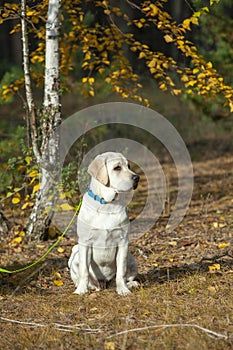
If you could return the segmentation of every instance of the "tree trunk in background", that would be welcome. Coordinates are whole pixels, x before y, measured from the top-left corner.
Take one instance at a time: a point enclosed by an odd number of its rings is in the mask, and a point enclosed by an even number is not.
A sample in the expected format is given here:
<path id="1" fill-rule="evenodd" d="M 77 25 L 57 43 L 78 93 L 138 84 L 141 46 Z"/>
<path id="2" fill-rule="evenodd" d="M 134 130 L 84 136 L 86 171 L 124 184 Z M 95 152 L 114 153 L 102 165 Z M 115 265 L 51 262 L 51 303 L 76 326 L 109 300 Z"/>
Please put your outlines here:
<path id="1" fill-rule="evenodd" d="M 6 236 L 9 230 L 9 223 L 5 217 L 4 216 L 2 212 L 0 210 L 0 245 L 5 239 L 5 234 Z"/>
<path id="2" fill-rule="evenodd" d="M 38 119 L 36 115 L 31 88 L 29 65 L 28 57 L 29 53 L 27 42 L 27 37 L 24 46 L 24 62 L 25 80 L 26 92 L 28 90 L 27 97 L 32 145 L 34 154 L 38 163 L 40 172 L 40 188 L 36 195 L 36 201 L 29 218 L 26 230 L 28 235 L 33 239 L 47 238 L 48 230 L 53 214 L 53 203 L 56 190 L 56 172 L 58 163 L 59 147 L 59 136 L 54 134 L 54 132 L 61 122 L 60 101 L 59 91 L 60 87 L 59 70 L 59 35 L 61 23 L 60 22 L 60 0 L 49 0 L 48 15 L 46 26 L 46 46 L 45 69 L 44 94 L 43 111 L 40 123 L 41 131 L 41 141 L 39 141 L 37 127 Z M 26 24 L 25 22 L 22 28 L 22 32 Z M 27 75 L 30 78 L 26 79 Z"/>

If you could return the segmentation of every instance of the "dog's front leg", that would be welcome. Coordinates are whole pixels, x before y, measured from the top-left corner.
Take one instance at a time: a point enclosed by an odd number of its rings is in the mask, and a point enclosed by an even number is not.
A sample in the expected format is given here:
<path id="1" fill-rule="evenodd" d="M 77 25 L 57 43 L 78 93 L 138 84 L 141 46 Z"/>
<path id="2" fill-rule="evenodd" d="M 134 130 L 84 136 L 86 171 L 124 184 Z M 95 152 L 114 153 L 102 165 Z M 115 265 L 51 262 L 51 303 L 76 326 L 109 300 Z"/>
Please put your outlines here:
<path id="1" fill-rule="evenodd" d="M 118 247 L 117 258 L 117 266 L 116 279 L 116 283 L 117 293 L 121 295 L 126 295 L 131 294 L 131 293 L 126 284 L 127 266 L 127 265 L 128 245 L 126 245 Z"/>
<path id="2" fill-rule="evenodd" d="M 79 294 L 84 294 L 88 292 L 89 272 L 90 263 L 91 257 L 91 248 L 87 246 L 79 245 L 79 283 L 74 293 Z"/>

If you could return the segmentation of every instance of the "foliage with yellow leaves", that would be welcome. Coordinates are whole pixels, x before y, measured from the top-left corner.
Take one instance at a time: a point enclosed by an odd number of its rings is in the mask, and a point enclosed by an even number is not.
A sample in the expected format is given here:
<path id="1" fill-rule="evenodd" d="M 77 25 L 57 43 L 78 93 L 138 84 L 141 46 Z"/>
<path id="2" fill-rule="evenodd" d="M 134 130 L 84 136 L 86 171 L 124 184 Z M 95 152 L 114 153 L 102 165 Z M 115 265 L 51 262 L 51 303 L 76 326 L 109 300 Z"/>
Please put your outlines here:
<path id="1" fill-rule="evenodd" d="M 156 79 L 161 90 L 168 90 L 176 96 L 184 92 L 190 95 L 197 94 L 203 96 L 215 96 L 220 93 L 224 98 L 226 104 L 233 112 L 233 91 L 231 87 L 225 84 L 223 79 L 217 72 L 211 62 L 207 62 L 198 52 L 196 47 L 187 37 L 193 26 L 198 25 L 200 16 L 208 15 L 210 8 L 220 0 L 212 0 L 209 7 L 203 7 L 193 12 L 191 16 L 179 23 L 163 8 L 168 0 L 159 0 L 154 2 L 150 0 L 144 1 L 139 4 L 129 0 L 124 5 L 108 0 L 83 1 L 79 0 L 67 0 L 62 7 L 62 15 L 63 27 L 60 40 L 60 52 L 61 56 L 60 67 L 63 89 L 69 90 L 71 80 L 65 78 L 72 76 L 80 80 L 84 96 L 94 96 L 97 83 L 96 74 L 100 75 L 112 90 L 120 94 L 124 98 L 134 99 L 148 106 L 149 102 L 140 92 L 142 88 L 139 75 L 135 71 L 130 58 L 130 51 L 134 52 L 134 57 L 142 63 L 154 79 Z M 30 34 L 38 45 L 30 54 L 32 76 L 37 85 L 42 83 L 42 71 L 44 66 L 45 46 L 45 23 L 47 11 L 48 0 L 37 3 L 31 0 L 28 4 L 26 15 L 30 30 Z M 179 63 L 172 57 L 167 55 L 162 52 L 153 50 L 150 45 L 144 43 L 138 31 L 149 31 L 154 27 L 161 32 L 166 45 L 173 45 L 189 64 L 186 66 Z M 0 23 L 11 18 L 16 18 L 20 16 L 20 5 L 16 3 L 5 3 L 0 9 Z M 12 84 L 3 86 L 1 91 L 2 97 L 6 99 L 22 87 L 22 78 Z M 16 24 L 11 34 L 20 30 L 20 24 Z M 75 72 L 79 70 L 79 78 Z M 174 78 L 177 75 L 179 79 Z"/>

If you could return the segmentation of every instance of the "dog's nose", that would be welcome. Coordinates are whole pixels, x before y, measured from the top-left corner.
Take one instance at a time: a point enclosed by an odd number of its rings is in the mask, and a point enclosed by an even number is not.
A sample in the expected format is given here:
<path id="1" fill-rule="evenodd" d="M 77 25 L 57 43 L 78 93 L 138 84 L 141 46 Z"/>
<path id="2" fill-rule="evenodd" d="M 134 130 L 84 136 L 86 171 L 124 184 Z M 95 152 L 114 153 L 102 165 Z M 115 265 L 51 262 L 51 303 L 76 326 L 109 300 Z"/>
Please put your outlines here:
<path id="1" fill-rule="evenodd" d="M 133 185 L 133 189 L 136 189 L 140 178 L 138 175 L 134 174 L 133 176 L 132 174 Z"/>
<path id="2" fill-rule="evenodd" d="M 138 184 L 140 177 L 139 176 L 135 174 L 135 175 L 132 176 L 133 181 L 137 182 Z"/>

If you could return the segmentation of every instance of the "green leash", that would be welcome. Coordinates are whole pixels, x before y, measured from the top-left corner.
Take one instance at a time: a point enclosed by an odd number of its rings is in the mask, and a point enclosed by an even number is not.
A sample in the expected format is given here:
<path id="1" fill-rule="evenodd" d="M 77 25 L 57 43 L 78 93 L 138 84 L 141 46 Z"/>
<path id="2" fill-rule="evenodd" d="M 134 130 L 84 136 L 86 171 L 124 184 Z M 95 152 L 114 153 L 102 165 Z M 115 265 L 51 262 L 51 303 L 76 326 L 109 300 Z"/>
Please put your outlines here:
<path id="1" fill-rule="evenodd" d="M 58 238 L 56 242 L 37 260 L 31 264 L 22 268 L 12 271 L 6 269 L 0 268 L 0 272 L 9 274 L 21 272 L 33 267 L 45 259 L 48 255 L 60 242 L 70 227 L 74 220 L 80 208 L 82 201 L 80 201 L 77 207 L 73 216 L 67 226 L 63 232 Z"/>

